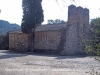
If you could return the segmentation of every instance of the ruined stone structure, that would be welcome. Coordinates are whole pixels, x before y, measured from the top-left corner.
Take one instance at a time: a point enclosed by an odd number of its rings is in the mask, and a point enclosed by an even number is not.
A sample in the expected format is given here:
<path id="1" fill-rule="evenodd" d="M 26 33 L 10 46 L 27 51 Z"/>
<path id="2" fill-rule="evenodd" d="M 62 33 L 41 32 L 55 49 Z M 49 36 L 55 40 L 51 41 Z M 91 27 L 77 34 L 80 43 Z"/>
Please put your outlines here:
<path id="1" fill-rule="evenodd" d="M 34 45 L 35 51 L 45 52 L 49 52 L 58 53 L 62 55 L 68 55 L 79 54 L 83 54 L 85 53 L 84 48 L 85 47 L 83 41 L 83 40 L 87 40 L 91 38 L 91 28 L 89 24 L 89 9 L 80 7 L 77 7 L 73 5 L 70 5 L 68 8 L 68 19 L 67 23 L 63 24 L 55 25 L 42 25 L 36 28 L 35 35 L 35 41 Z M 10 50 L 25 51 L 29 50 L 31 47 L 31 43 L 30 34 L 25 34 L 21 32 L 20 33 L 18 32 L 10 32 L 9 35 L 10 39 L 9 40 L 9 48 Z M 19 47 L 16 45 L 14 44 L 18 44 L 19 45 L 20 42 L 20 47 Z M 22 40 L 24 41 L 19 41 Z M 20 38 L 17 38 L 18 37 Z M 18 39 L 15 39 L 16 38 Z"/>
<path id="2" fill-rule="evenodd" d="M 65 37 L 66 40 L 64 46 L 63 45 L 64 48 L 61 53 L 62 54 L 83 54 L 84 52 L 84 45 L 83 40 L 85 40 L 89 39 L 89 35 L 88 37 L 89 34 L 87 32 L 91 33 L 90 32 L 89 30 L 91 29 L 89 23 L 89 10 L 87 8 L 83 9 L 82 7 L 77 7 L 73 5 L 71 5 L 70 7 L 69 5 L 68 14 L 68 24 L 66 28 L 66 39 Z"/>

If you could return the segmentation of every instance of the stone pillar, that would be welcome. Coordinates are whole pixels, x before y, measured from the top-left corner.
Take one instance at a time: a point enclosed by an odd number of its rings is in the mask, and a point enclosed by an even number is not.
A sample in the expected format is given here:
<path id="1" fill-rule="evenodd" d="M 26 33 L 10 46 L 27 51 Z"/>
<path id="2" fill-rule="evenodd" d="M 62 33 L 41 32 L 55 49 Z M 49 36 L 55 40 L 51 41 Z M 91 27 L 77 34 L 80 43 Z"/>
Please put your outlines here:
<path id="1" fill-rule="evenodd" d="M 77 11 L 76 6 L 72 5 L 71 4 L 68 8 L 68 24 L 70 25 L 71 24 L 75 24 L 77 21 Z"/>
<path id="2" fill-rule="evenodd" d="M 84 27 L 85 23 L 87 25 L 89 25 L 89 10 L 85 8 L 84 10 L 82 7 L 77 7 L 73 5 L 70 5 L 68 8 L 68 24 L 66 28 L 66 36 L 65 41 L 64 48 L 61 53 L 63 55 L 67 55 L 78 54 L 82 53 L 82 55 L 85 51 L 84 50 L 84 43 L 82 42 L 84 39 L 84 35 L 86 35 L 86 33 L 84 34 L 83 35 L 84 31 Z"/>
<path id="3" fill-rule="evenodd" d="M 82 27 L 83 23 L 83 8 L 81 7 L 77 7 L 77 24 L 81 25 Z"/>
<path id="4" fill-rule="evenodd" d="M 77 24 L 79 36 L 79 38 L 82 38 L 83 30 L 83 8 L 81 7 L 77 7 Z"/>
<path id="5" fill-rule="evenodd" d="M 83 14 L 83 35 L 84 33 L 83 39 L 86 41 L 90 40 L 89 37 L 91 38 L 91 35 L 89 35 L 90 33 L 90 28 L 91 30 L 89 23 L 89 9 L 85 8 L 84 7 Z"/>
<path id="6" fill-rule="evenodd" d="M 83 50 L 83 41 L 82 43 L 83 37 L 83 8 L 81 7 L 77 7 L 77 19 L 78 19 L 77 23 L 77 27 L 78 39 L 77 43 L 78 41 L 78 52 L 84 51 Z"/>
<path id="7" fill-rule="evenodd" d="M 65 40 L 66 38 L 65 42 L 66 40 L 65 44 L 64 49 L 61 54 L 64 55 L 70 55 L 74 54 L 77 50 L 77 47 L 78 45 L 76 41 L 78 40 L 77 37 L 77 10 L 76 6 L 72 5 L 71 4 L 68 8 L 68 24 L 66 28 L 66 36 Z"/>
<path id="8" fill-rule="evenodd" d="M 84 7 L 83 14 L 83 22 L 85 25 L 89 25 L 89 9 L 85 8 Z"/>

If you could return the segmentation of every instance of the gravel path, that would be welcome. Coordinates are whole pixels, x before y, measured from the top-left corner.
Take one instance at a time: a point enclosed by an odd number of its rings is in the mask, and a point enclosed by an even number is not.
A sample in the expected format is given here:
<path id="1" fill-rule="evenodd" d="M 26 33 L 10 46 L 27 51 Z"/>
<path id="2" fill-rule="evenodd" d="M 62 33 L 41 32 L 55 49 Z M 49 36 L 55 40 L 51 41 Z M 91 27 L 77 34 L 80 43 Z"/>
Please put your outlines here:
<path id="1" fill-rule="evenodd" d="M 100 62 L 96 61 L 95 60 L 94 58 L 78 56 L 65 56 L 51 55 L 43 54 L 27 53 L 23 53 L 9 52 L 4 50 L 0 50 L 0 75 L 93 75 L 94 72 L 93 69 L 96 71 L 100 72 Z"/>

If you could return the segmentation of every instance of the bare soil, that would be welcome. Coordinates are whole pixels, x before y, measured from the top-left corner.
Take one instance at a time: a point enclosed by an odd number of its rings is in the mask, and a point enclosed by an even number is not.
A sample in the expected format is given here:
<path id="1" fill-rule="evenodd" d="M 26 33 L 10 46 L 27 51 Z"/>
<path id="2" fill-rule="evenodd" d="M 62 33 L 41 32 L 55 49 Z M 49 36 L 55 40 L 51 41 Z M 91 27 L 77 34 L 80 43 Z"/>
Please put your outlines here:
<path id="1" fill-rule="evenodd" d="M 95 72 L 100 72 L 100 62 L 96 61 L 92 56 L 92 58 L 84 56 L 65 56 L 53 55 L 41 53 L 23 53 L 11 52 L 4 50 L 0 50 L 0 75 L 94 75 L 92 74 L 96 75 Z"/>

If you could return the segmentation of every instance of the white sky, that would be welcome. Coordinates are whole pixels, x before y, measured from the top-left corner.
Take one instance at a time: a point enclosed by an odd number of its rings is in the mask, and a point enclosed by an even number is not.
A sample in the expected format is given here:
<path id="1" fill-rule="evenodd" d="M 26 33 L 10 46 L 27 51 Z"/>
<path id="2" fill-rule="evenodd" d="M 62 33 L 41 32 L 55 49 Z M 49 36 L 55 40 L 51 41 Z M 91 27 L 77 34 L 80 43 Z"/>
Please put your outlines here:
<path id="1" fill-rule="evenodd" d="M 42 5 L 44 12 L 44 21 L 45 19 L 44 23 L 47 23 L 48 18 L 49 19 L 54 19 L 52 20 L 59 19 L 67 21 L 67 17 L 68 13 L 67 14 L 68 10 L 68 6 L 72 4 L 76 5 L 77 6 L 81 6 L 85 8 L 85 7 L 89 9 L 90 11 L 90 19 L 98 17 L 100 17 L 100 12 L 99 8 L 100 10 L 99 2 L 100 4 L 99 0 L 76 0 L 76 1 L 75 3 L 69 0 L 57 0 L 59 1 L 58 3 L 54 0 L 44 0 L 42 1 Z M 0 15 L 0 19 L 8 21 L 11 23 L 16 23 L 20 25 L 21 23 L 22 15 L 23 15 L 21 6 L 22 2 L 22 0 L 0 0 L 0 7 L 1 11 Z M 66 2 L 63 2 L 64 1 Z"/>

